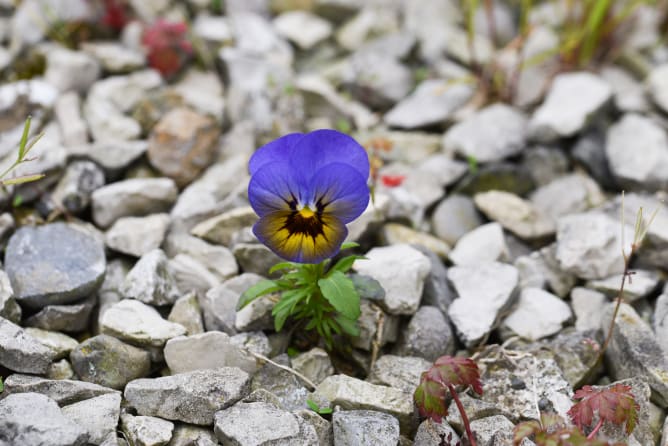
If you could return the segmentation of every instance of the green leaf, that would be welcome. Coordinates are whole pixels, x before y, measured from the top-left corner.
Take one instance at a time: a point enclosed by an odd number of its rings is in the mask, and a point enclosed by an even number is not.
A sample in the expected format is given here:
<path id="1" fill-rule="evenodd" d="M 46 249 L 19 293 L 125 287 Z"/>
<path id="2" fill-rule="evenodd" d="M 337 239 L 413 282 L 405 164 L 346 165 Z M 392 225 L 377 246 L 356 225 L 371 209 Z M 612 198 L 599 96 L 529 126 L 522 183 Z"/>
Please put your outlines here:
<path id="1" fill-rule="evenodd" d="M 343 242 L 340 249 L 342 251 L 348 249 L 355 248 L 360 246 L 358 243 L 354 242 Z"/>
<path id="2" fill-rule="evenodd" d="M 342 315 L 351 320 L 357 320 L 360 315 L 360 299 L 355 289 L 351 280 L 343 273 L 339 271 L 335 271 L 327 277 L 323 278 L 318 281 L 318 285 L 324 298 Z"/>
<path id="3" fill-rule="evenodd" d="M 237 311 L 242 309 L 252 301 L 263 295 L 275 292 L 281 290 L 281 286 L 274 281 L 270 280 L 264 280 L 252 286 L 248 289 L 241 295 L 237 304 Z"/>
<path id="4" fill-rule="evenodd" d="M 300 300 L 306 297 L 308 294 L 307 290 L 302 289 L 285 291 L 282 295 L 279 301 L 272 310 L 272 315 L 274 315 L 274 327 L 277 332 L 282 329 L 288 317 L 295 313 L 295 309 Z"/>
<path id="5" fill-rule="evenodd" d="M 319 407 L 317 403 L 310 399 L 307 399 L 306 402 L 309 408 L 315 412 L 322 415 L 331 414 L 333 411 L 333 409 L 328 407 L 322 407 L 324 408 Z"/>
<path id="6" fill-rule="evenodd" d="M 19 145 L 18 160 L 22 160 L 25 156 L 27 152 L 26 148 L 27 144 L 27 141 L 29 134 L 31 122 L 31 116 L 28 116 L 25 122 L 23 132 L 20 141 Z"/>
<path id="7" fill-rule="evenodd" d="M 36 181 L 45 177 L 45 174 L 35 174 L 33 175 L 28 175 L 20 176 L 13 178 L 2 180 L 1 181 L 3 185 L 16 185 Z"/>
<path id="8" fill-rule="evenodd" d="M 355 320 L 351 320 L 345 317 L 338 315 L 335 319 L 336 321 L 343 331 L 352 336 L 355 337 L 359 336 L 360 332 L 359 328 Z"/>
<path id="9" fill-rule="evenodd" d="M 356 260 L 360 259 L 364 259 L 367 257 L 356 255 L 351 255 L 342 258 L 331 268 L 327 275 L 331 275 L 335 271 L 339 271 L 345 273 L 350 270 Z"/>
<path id="10" fill-rule="evenodd" d="M 285 269 L 295 269 L 299 266 L 298 265 L 292 262 L 279 262 L 270 268 L 268 272 L 270 274 L 272 274 L 277 271 Z"/>

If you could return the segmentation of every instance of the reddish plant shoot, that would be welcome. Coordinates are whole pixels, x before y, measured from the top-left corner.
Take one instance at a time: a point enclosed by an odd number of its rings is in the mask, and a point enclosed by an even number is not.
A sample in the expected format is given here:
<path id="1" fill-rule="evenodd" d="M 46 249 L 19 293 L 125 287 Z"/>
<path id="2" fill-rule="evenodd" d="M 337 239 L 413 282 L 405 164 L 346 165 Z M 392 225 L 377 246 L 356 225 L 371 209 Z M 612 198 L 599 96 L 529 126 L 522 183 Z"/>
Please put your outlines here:
<path id="1" fill-rule="evenodd" d="M 448 356 L 442 356 L 436 360 L 428 370 L 422 373 L 420 383 L 414 394 L 414 399 L 421 415 L 430 418 L 436 423 L 440 423 L 448 414 L 446 400 L 448 391 L 455 402 L 460 412 L 470 444 L 476 446 L 475 439 L 470 429 L 470 423 L 456 391 L 455 386 L 470 386 L 476 394 L 482 395 L 483 391 L 478 366 L 472 359 Z"/>
<path id="2" fill-rule="evenodd" d="M 626 434 L 630 434 L 634 430 L 638 420 L 639 406 L 636 402 L 630 386 L 619 384 L 612 385 L 614 386 L 597 389 L 591 386 L 586 386 L 575 392 L 574 399 L 579 400 L 567 413 L 575 425 L 583 431 L 586 427 L 591 427 L 597 413 L 598 421 L 587 438 L 593 438 L 604 423 L 608 422 L 618 425 L 625 425 Z"/>
<path id="3" fill-rule="evenodd" d="M 130 20 L 130 14 L 128 11 L 128 6 L 125 0 L 103 0 L 103 14 L 100 21 L 103 25 L 107 26 L 115 31 L 121 31 Z"/>
<path id="4" fill-rule="evenodd" d="M 406 177 L 403 175 L 382 175 L 381 178 L 383 185 L 387 187 L 396 187 L 401 185 L 405 179 Z"/>
<path id="5" fill-rule="evenodd" d="M 159 20 L 154 23 L 145 29 L 142 38 L 142 43 L 145 47 L 147 51 L 147 56 L 149 65 L 160 72 L 163 76 L 168 77 L 172 76 L 177 73 L 193 50 L 192 45 L 187 36 L 188 29 L 186 24 L 182 22 L 177 22 L 171 23 L 164 20 Z"/>
<path id="6" fill-rule="evenodd" d="M 529 438 L 538 446 L 609 446 L 608 442 L 597 439 L 589 439 L 576 427 L 572 426 L 568 426 L 560 416 L 552 413 L 541 413 L 540 421 L 535 420 L 527 421 L 518 424 L 514 429 L 513 442 L 513 446 L 520 446 L 523 442 L 523 440 Z"/>

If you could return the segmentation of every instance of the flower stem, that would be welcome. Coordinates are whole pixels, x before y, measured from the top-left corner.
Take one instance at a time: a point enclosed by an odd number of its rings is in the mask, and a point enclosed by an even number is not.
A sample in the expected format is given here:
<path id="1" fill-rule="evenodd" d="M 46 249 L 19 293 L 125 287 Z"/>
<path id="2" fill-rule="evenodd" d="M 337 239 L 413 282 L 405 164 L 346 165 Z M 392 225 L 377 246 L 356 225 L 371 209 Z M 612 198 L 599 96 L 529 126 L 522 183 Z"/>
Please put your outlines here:
<path id="1" fill-rule="evenodd" d="M 596 426 L 595 427 L 587 437 L 587 440 L 592 440 L 600 429 L 603 423 L 603 418 L 599 418 L 599 420 Z"/>
<path id="2" fill-rule="evenodd" d="M 475 439 L 471 431 L 470 424 L 469 420 L 463 406 L 453 385 L 449 383 L 447 386 L 456 404 L 462 418 L 466 433 L 469 440 L 471 446 L 477 446 Z"/>

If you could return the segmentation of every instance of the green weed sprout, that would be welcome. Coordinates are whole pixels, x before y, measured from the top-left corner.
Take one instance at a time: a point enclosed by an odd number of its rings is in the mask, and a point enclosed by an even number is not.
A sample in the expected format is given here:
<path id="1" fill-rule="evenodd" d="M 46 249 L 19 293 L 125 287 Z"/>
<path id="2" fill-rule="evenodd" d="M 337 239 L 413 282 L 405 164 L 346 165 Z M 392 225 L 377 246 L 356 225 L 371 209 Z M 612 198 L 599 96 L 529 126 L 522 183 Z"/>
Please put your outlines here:
<path id="1" fill-rule="evenodd" d="M 29 116 L 25 122 L 21 140 L 20 138 L 19 148 L 16 161 L 9 167 L 5 171 L 0 174 L 0 183 L 5 186 L 22 184 L 39 180 L 45 176 L 44 174 L 33 174 L 23 175 L 11 178 L 5 179 L 8 174 L 21 164 L 35 160 L 37 158 L 28 158 L 27 155 L 37 142 L 43 135 L 42 133 L 38 134 L 29 144 L 28 142 L 29 130 L 30 132 L 31 117 Z"/>

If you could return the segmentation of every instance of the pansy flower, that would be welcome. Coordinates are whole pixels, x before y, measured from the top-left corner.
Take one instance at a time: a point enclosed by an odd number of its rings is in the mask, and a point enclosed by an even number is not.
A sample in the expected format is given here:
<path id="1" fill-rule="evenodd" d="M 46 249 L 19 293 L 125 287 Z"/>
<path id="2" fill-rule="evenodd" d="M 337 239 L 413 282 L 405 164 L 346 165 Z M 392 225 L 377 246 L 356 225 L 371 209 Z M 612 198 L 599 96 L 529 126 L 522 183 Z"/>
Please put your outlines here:
<path id="1" fill-rule="evenodd" d="M 279 256 L 290 261 L 302 263 L 317 263 L 336 254 L 347 235 L 346 224 L 358 217 L 366 209 L 369 199 L 367 180 L 369 173 L 369 161 L 365 150 L 352 138 L 335 130 L 317 130 L 306 134 L 288 134 L 269 143 L 257 150 L 249 161 L 250 181 L 248 189 L 248 196 L 251 205 L 260 218 L 254 226 L 253 231 L 257 238 Z"/>

